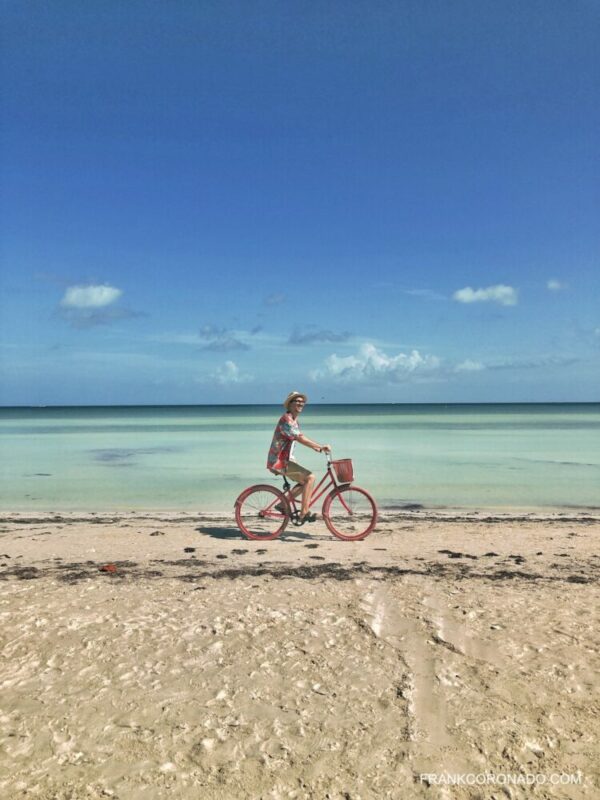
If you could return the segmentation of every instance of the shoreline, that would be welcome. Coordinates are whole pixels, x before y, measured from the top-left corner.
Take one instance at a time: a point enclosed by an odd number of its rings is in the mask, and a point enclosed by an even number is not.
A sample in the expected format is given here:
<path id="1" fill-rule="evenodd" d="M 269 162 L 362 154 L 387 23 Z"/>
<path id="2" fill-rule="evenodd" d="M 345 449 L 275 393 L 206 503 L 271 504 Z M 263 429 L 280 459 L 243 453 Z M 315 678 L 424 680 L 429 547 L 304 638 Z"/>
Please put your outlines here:
<path id="1" fill-rule="evenodd" d="M 565 522 L 600 522 L 600 506 L 506 507 L 459 507 L 441 506 L 431 507 L 411 504 L 407 506 L 378 508 L 378 523 L 410 520 L 438 522 L 489 522 L 500 521 Z M 0 510 L 0 523 L 30 524 L 41 524 L 61 520 L 67 522 L 90 522 L 96 524 L 101 521 L 114 522 L 125 520 L 162 520 L 168 522 L 187 522 L 231 519 L 235 525 L 235 515 L 233 505 L 230 509 L 201 512 L 184 509 L 148 509 L 130 510 L 120 509 L 82 510 L 77 509 L 23 510 Z"/>

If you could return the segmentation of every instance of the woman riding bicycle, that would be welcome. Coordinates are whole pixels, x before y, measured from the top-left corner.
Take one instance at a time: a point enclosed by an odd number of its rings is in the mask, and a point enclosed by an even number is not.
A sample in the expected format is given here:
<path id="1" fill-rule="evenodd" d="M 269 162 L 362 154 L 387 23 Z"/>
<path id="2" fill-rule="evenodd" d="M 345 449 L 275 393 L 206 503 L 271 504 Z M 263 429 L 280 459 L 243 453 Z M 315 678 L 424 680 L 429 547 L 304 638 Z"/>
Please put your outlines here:
<path id="1" fill-rule="evenodd" d="M 296 462 L 293 456 L 296 441 L 318 452 L 331 452 L 330 444 L 320 445 L 305 436 L 300 429 L 298 418 L 308 400 L 304 393 L 292 391 L 287 397 L 283 404 L 286 410 L 279 420 L 275 429 L 268 456 L 267 467 L 271 472 L 277 475 L 283 475 L 298 483 L 291 492 L 295 498 L 302 492 L 302 502 L 300 516 L 301 522 L 312 522 L 316 521 L 316 515 L 308 511 L 315 478 L 314 474 Z"/>

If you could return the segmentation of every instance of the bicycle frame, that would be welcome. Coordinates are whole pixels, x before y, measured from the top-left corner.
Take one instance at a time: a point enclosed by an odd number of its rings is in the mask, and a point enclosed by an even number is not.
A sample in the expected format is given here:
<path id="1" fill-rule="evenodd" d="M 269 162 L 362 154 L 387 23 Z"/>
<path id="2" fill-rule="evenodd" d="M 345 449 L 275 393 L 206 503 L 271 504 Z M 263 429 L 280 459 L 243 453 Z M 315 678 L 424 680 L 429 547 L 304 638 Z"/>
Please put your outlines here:
<path id="1" fill-rule="evenodd" d="M 327 465 L 325 473 L 316 487 L 313 488 L 309 503 L 309 508 L 316 504 L 318 500 L 331 490 L 332 491 L 342 484 L 337 483 L 332 467 L 332 460 L 329 452 L 327 455 Z M 296 503 L 296 499 L 292 494 L 293 487 L 287 479 L 283 474 L 284 488 L 283 494 L 289 504 L 292 512 L 292 518 L 298 514 L 298 509 Z M 269 514 L 274 508 L 278 501 L 274 500 L 265 510 L 265 514 Z M 342 496 L 339 500 L 348 512 L 352 513 Z"/>
<path id="2" fill-rule="evenodd" d="M 318 485 L 313 488 L 309 504 L 309 509 L 328 491 L 330 487 L 337 487 L 330 468 L 329 465 L 326 471 Z M 291 493 L 293 488 L 284 475 L 284 495 L 292 507 L 295 507 L 295 498 Z M 325 487 L 321 488 L 326 481 Z"/>

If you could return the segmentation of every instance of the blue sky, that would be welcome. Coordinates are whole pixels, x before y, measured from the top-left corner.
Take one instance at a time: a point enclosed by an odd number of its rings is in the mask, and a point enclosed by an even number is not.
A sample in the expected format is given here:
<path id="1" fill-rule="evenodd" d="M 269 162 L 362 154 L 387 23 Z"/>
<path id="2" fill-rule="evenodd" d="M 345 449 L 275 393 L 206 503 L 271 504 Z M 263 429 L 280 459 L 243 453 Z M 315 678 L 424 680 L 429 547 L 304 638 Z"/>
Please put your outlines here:
<path id="1" fill-rule="evenodd" d="M 340 2 L 201 2 L 8 2 L 3 3 L 1 175 L 0 400 L 1 405 L 280 402 L 291 389 L 304 389 L 316 402 L 596 401 L 600 399 L 600 276 L 599 261 L 600 5 L 592 0 Z"/>

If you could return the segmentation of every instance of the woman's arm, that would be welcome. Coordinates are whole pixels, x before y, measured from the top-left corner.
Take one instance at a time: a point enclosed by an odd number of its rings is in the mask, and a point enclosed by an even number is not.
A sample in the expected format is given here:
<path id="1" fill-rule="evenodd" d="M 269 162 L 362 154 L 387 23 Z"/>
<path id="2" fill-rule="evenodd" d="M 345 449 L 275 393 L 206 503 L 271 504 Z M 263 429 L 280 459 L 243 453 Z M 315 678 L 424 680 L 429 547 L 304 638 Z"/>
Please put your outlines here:
<path id="1" fill-rule="evenodd" d="M 321 451 L 329 452 L 332 450 L 329 444 L 323 445 L 318 444 L 303 434 L 300 434 L 296 441 L 318 452 L 323 452 Z"/>

